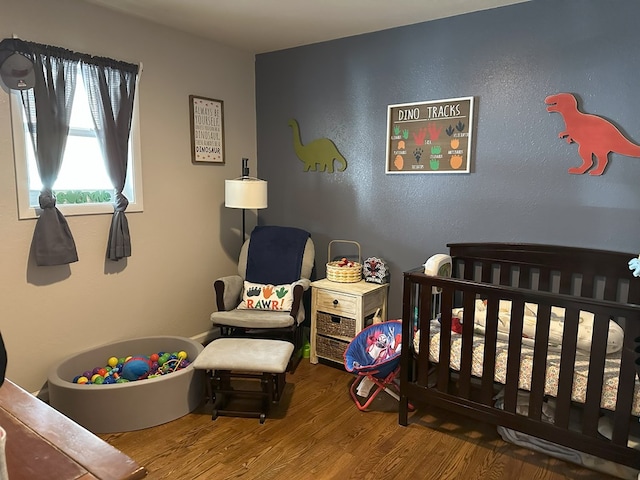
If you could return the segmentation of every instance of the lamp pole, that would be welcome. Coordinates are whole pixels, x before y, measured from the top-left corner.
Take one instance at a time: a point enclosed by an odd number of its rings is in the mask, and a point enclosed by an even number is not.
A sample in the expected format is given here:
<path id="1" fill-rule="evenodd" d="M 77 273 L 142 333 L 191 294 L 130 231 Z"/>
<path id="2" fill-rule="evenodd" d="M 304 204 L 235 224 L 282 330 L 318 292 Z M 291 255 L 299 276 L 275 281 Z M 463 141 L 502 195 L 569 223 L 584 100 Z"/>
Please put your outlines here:
<path id="1" fill-rule="evenodd" d="M 242 179 L 243 181 L 249 177 L 249 170 L 248 163 L 249 159 L 247 158 L 242 158 Z M 245 240 L 245 208 L 242 208 L 242 236 L 241 245 L 243 245 Z"/>

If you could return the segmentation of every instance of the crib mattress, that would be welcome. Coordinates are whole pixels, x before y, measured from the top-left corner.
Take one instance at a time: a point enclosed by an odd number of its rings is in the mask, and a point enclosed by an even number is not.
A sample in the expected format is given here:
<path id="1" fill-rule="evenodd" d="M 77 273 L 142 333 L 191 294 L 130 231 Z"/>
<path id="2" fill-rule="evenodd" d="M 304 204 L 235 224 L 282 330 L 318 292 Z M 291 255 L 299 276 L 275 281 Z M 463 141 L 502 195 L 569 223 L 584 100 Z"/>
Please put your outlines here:
<path id="1" fill-rule="evenodd" d="M 615 411 L 620 365 L 620 352 L 608 355 L 605 362 L 602 402 L 601 407 L 608 410 Z M 581 403 L 585 403 L 588 377 L 588 356 L 582 354 L 578 351 L 576 355 L 572 393 L 572 400 Z M 558 389 L 558 378 L 560 370 L 560 352 L 549 350 L 547 354 L 547 366 L 545 382 L 545 394 L 556 397 Z M 529 391 L 531 387 L 534 349 L 523 344 L 521 351 L 519 386 L 521 390 Z M 506 376 L 508 352 L 508 342 L 498 340 L 496 347 L 495 381 L 502 384 L 506 384 Z M 484 353 L 484 336 L 474 334 L 472 362 L 472 376 L 481 377 L 482 373 Z M 430 326 L 430 359 L 433 363 L 439 360 L 440 333 L 440 323 L 436 320 L 432 320 Z M 459 370 L 461 359 L 462 335 L 451 331 L 451 342 L 450 369 Z M 632 410 L 633 415 L 640 416 L 640 383 L 636 380 L 634 400 Z M 415 351 L 419 352 L 420 330 L 414 336 L 413 344 Z"/>

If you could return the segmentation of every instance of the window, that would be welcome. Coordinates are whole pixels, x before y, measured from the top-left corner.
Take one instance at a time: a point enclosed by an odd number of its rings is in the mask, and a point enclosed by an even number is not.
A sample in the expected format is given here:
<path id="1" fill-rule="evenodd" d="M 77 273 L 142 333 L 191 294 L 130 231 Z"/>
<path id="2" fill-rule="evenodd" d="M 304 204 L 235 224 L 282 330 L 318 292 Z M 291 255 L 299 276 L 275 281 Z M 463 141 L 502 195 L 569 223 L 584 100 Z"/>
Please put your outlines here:
<path id="1" fill-rule="evenodd" d="M 93 125 L 87 96 L 81 73 L 78 71 L 69 132 L 62 165 L 53 189 L 57 199 L 56 206 L 65 216 L 92 214 L 113 214 L 114 190 L 109 179 Z M 31 139 L 28 132 L 28 125 L 19 91 L 11 91 L 11 110 L 19 217 L 21 219 L 36 218 L 40 212 L 38 199 L 42 185 L 39 177 Z M 129 158 L 126 184 L 123 192 L 129 201 L 127 212 L 142 211 L 143 207 L 139 137 L 139 112 L 138 101 L 136 95 L 129 145 Z"/>

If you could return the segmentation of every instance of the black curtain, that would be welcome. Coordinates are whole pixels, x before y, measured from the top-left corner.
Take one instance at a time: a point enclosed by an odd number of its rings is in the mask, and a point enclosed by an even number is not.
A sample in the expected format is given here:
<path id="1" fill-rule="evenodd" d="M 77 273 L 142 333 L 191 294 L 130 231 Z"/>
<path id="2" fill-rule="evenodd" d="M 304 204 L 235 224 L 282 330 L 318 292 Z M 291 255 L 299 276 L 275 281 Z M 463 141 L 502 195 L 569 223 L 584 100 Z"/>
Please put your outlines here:
<path id="1" fill-rule="evenodd" d="M 107 256 L 111 261 L 131 256 L 131 245 L 128 224 L 125 212 L 129 202 L 123 192 L 127 171 L 129 138 L 131 126 L 138 66 L 103 58 L 92 57 L 91 62 L 81 62 L 81 70 L 89 98 L 89 103 L 98 139 L 105 159 L 107 171 L 116 192 L 115 207 L 108 239 Z"/>
<path id="2" fill-rule="evenodd" d="M 33 89 L 21 91 L 38 169 L 42 185 L 39 201 L 42 212 L 37 220 L 32 243 L 37 265 L 43 266 L 60 265 L 76 262 L 78 258 L 75 243 L 66 219 L 56 207 L 56 198 L 52 191 L 62 162 L 68 134 L 78 61 L 72 58 L 67 50 L 26 42 L 19 42 L 19 51 L 29 57 L 34 64 L 35 84 Z"/>

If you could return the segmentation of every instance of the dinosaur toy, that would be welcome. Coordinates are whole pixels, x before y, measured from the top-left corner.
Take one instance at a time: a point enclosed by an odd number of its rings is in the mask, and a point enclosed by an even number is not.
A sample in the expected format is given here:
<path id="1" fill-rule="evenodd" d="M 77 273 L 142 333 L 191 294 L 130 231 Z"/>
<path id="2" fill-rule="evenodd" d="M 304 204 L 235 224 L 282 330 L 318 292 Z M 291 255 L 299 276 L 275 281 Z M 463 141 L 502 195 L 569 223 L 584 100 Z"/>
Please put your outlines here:
<path id="1" fill-rule="evenodd" d="M 573 94 L 567 93 L 559 93 L 545 97 L 545 102 L 548 106 L 547 111 L 560 113 L 564 120 L 566 129 L 557 136 L 566 140 L 569 144 L 575 142 L 578 146 L 578 153 L 583 162 L 581 166 L 569 168 L 567 173 L 574 174 L 583 174 L 593 166 L 593 155 L 597 161 L 595 169 L 590 171 L 589 175 L 602 175 L 608 163 L 608 156 L 611 152 L 633 157 L 640 157 L 640 146 L 633 143 L 629 140 L 612 124 L 603 118 L 596 115 L 588 114 L 578 111 L 577 101 Z"/>
<path id="2" fill-rule="evenodd" d="M 638 277 L 640 277 L 640 257 L 636 258 L 632 258 L 628 263 L 629 268 L 632 272 L 633 276 Z"/>
<path id="3" fill-rule="evenodd" d="M 288 125 L 293 129 L 293 140 L 295 153 L 304 164 L 304 171 L 315 171 L 319 168 L 320 171 L 334 172 L 334 160 L 341 164 L 341 168 L 337 171 L 344 171 L 347 167 L 347 161 L 340 153 L 334 143 L 329 139 L 325 138 L 321 138 L 314 140 L 306 145 L 302 145 L 298 122 L 294 119 L 290 119 Z"/>

